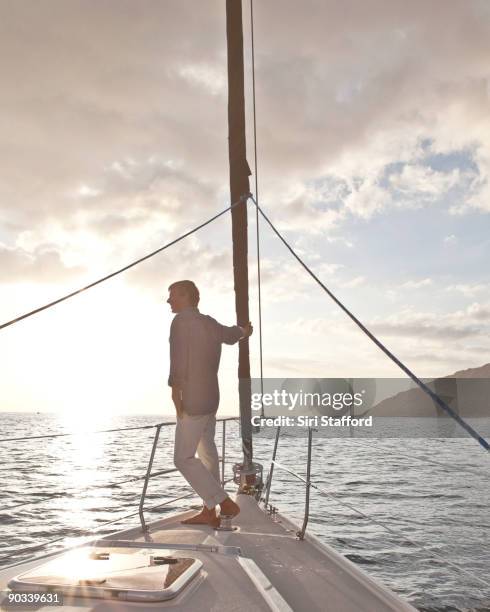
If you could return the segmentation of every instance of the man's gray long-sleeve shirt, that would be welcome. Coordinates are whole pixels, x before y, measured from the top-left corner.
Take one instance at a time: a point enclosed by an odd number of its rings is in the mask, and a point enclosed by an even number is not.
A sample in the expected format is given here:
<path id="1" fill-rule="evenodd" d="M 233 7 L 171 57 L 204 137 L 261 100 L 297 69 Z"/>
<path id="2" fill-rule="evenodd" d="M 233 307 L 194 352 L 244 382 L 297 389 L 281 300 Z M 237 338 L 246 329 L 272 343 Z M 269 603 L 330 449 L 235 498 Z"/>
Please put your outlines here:
<path id="1" fill-rule="evenodd" d="M 169 386 L 175 386 L 182 390 L 183 407 L 186 414 L 197 415 L 214 413 L 218 409 L 219 401 L 218 371 L 221 353 L 221 344 L 235 344 L 242 336 L 242 329 L 238 326 L 229 327 L 222 325 L 210 316 L 201 314 L 195 306 L 184 309 L 174 317 L 170 330 L 170 373 L 168 381 Z"/>

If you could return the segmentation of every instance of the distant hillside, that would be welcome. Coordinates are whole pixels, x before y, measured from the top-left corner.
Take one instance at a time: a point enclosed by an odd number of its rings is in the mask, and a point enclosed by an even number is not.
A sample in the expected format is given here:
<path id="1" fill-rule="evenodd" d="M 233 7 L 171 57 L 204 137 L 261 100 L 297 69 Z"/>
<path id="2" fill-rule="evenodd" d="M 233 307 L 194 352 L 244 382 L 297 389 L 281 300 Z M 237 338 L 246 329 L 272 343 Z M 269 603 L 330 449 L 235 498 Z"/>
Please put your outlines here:
<path id="1" fill-rule="evenodd" d="M 490 362 L 480 367 L 462 370 L 430 382 L 425 381 L 428 386 L 437 394 L 454 410 L 462 416 L 471 417 L 490 417 Z M 442 416 L 446 414 L 443 410 L 439 408 L 425 392 L 417 387 L 407 391 L 401 392 L 376 404 L 367 414 L 375 416 L 405 416 L 416 417 L 427 416 L 431 417 Z"/>
<path id="2" fill-rule="evenodd" d="M 470 368 L 463 370 L 458 371 L 453 374 L 447 376 L 446 378 L 466 378 L 481 379 L 486 378 L 490 379 L 490 362 L 484 365 L 476 368 Z"/>

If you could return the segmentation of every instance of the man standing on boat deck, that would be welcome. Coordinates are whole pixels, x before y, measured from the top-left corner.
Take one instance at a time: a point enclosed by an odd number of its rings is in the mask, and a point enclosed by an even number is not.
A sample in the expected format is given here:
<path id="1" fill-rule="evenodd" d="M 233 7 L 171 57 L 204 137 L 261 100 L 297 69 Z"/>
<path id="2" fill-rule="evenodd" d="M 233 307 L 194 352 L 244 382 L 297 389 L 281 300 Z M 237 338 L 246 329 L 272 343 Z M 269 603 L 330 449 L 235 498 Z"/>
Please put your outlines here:
<path id="1" fill-rule="evenodd" d="M 199 302 L 199 291 L 193 281 L 185 280 L 170 284 L 168 302 L 175 315 L 170 330 L 170 372 L 168 383 L 172 390 L 172 397 L 177 415 L 175 435 L 174 463 L 205 504 L 197 515 L 181 522 L 188 524 L 208 524 L 216 528 L 220 521 L 215 508 L 218 504 L 223 515 L 236 516 L 240 510 L 238 505 L 230 499 L 220 484 L 218 455 L 214 439 L 215 434 L 216 414 L 219 402 L 218 372 L 222 343 L 231 345 L 251 335 L 254 330 L 250 322 L 244 327 L 222 325 L 211 317 L 200 313 L 197 307 Z M 194 457 L 197 450 L 198 458 Z"/>

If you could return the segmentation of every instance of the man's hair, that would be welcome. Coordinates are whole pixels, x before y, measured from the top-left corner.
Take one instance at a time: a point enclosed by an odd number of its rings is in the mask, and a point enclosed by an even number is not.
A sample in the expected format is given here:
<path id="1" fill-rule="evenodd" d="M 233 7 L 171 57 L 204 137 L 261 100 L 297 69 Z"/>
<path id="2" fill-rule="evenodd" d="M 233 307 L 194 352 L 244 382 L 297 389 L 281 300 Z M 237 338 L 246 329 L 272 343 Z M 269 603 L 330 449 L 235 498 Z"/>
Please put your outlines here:
<path id="1" fill-rule="evenodd" d="M 169 287 L 169 291 L 173 289 L 177 289 L 181 293 L 185 293 L 189 296 L 190 302 L 192 306 L 197 306 L 199 302 L 200 298 L 199 290 L 193 281 L 187 280 L 183 280 L 172 283 Z"/>

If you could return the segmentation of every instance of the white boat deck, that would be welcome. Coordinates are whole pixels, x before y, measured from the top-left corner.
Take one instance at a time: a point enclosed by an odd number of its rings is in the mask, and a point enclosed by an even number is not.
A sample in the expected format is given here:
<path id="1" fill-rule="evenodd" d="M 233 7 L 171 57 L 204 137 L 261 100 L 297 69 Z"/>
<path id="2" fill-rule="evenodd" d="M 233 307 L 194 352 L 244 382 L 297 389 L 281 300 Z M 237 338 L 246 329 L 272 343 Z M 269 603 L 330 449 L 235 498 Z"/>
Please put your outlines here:
<path id="1" fill-rule="evenodd" d="M 95 610 L 99 612 L 151 609 L 198 610 L 220 612 L 258 610 L 288 610 L 314 612 L 414 612 L 414 608 L 377 582 L 340 554 L 308 534 L 302 542 L 296 538 L 297 527 L 280 515 L 273 521 L 250 496 L 240 495 L 237 499 L 242 511 L 234 523 L 238 529 L 230 532 L 214 531 L 210 527 L 182 525 L 180 521 L 192 512 L 186 512 L 151 523 L 149 533 L 143 535 L 141 529 L 125 530 L 98 540 L 98 546 L 109 540 L 140 542 L 157 546 L 168 545 L 169 551 L 184 547 L 185 555 L 200 559 L 203 564 L 199 574 L 172 600 L 149 603 L 132 602 L 106 599 L 65 596 L 63 610 Z M 6 590 L 10 579 L 61 554 L 57 553 L 49 558 L 20 565 L 0 572 L 0 590 Z M 35 608 L 56 611 L 60 607 L 45 605 Z"/>

